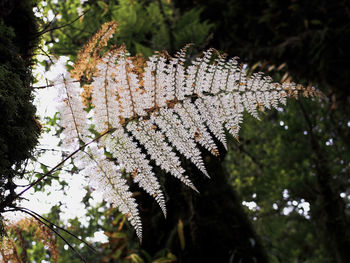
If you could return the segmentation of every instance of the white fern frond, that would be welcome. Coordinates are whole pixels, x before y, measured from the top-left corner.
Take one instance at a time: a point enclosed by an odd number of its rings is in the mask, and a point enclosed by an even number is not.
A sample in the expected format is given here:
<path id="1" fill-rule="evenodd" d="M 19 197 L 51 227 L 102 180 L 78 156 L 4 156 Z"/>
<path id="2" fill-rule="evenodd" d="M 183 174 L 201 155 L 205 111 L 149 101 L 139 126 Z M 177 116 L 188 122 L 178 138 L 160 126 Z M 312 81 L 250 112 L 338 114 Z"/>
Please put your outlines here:
<path id="1" fill-rule="evenodd" d="M 141 153 L 140 149 L 134 141 L 126 134 L 122 128 L 120 128 L 109 134 L 105 136 L 102 143 L 105 147 L 107 151 L 111 153 L 112 155 L 123 168 L 125 168 L 126 172 L 131 174 L 135 182 L 150 195 L 153 196 L 163 211 L 164 215 L 166 215 L 166 210 L 164 196 L 160 188 L 160 185 L 152 170 L 152 167 L 150 166 L 145 154 Z"/>
<path id="2" fill-rule="evenodd" d="M 169 173 L 186 185 L 198 192 L 197 188 L 196 188 L 188 177 L 189 176 L 184 175 L 185 170 L 182 168 L 180 160 L 176 154 L 169 145 L 165 142 L 163 133 L 155 130 L 156 128 L 155 124 L 150 120 L 141 120 L 137 125 L 136 122 L 130 122 L 127 126 L 127 128 L 140 143 L 144 146 L 151 158 L 151 159 L 155 161 L 156 166 L 158 166 L 162 169 Z"/>
<path id="3" fill-rule="evenodd" d="M 175 89 L 175 97 L 177 100 L 181 100 L 185 99 L 186 89 L 186 75 L 185 73 L 186 69 L 184 66 L 185 59 L 186 53 L 188 46 L 187 46 L 177 53 L 175 59 L 174 57 L 173 61 L 176 62 L 175 67 L 174 79 Z"/>
<path id="4" fill-rule="evenodd" d="M 136 233 L 140 240 L 142 239 L 142 225 L 136 201 L 133 197 L 126 180 L 122 177 L 122 173 L 120 171 L 120 167 L 117 166 L 112 162 L 106 159 L 103 153 L 95 147 L 88 147 L 85 151 L 80 153 L 80 158 L 84 160 L 83 163 L 87 166 L 84 166 L 83 173 L 88 179 L 89 177 L 90 185 L 101 193 L 106 201 L 118 207 L 119 211 L 127 216 L 129 221 L 136 231 Z"/>
<path id="5" fill-rule="evenodd" d="M 117 92 L 115 88 L 115 84 L 114 79 L 117 72 L 114 62 L 117 58 L 115 54 L 107 54 L 96 67 L 99 73 L 96 77 L 93 78 L 93 82 L 90 84 L 94 87 L 91 95 L 92 99 L 92 103 L 94 106 L 94 123 L 98 132 L 102 132 L 109 129 L 111 127 L 116 127 L 118 124 L 118 118 L 120 114 L 119 106 L 117 102 Z"/>
<path id="6" fill-rule="evenodd" d="M 81 144 L 86 142 L 89 140 L 88 135 L 88 129 L 89 127 L 86 121 L 87 119 L 87 114 L 81 101 L 80 94 L 80 84 L 72 79 L 68 75 L 64 77 L 60 77 L 55 81 L 55 85 L 58 89 L 59 99 L 58 109 L 61 115 L 61 125 L 64 129 L 62 133 L 63 137 L 64 137 L 63 141 L 62 148 L 69 150 L 75 150 L 80 147 Z"/>
<path id="7" fill-rule="evenodd" d="M 318 93 L 313 89 L 302 88 L 292 83 L 274 84 L 272 79 L 260 73 L 247 76 L 243 67 L 234 59 L 227 60 L 212 48 L 191 62 L 186 60 L 188 45 L 173 57 L 165 53 L 157 53 L 146 60 L 139 57 L 131 57 L 124 47 L 114 48 L 106 52 L 100 58 L 90 45 L 83 50 L 93 54 L 91 61 L 83 51 L 72 75 L 78 78 L 85 74 L 83 88 L 88 81 L 92 90 L 83 103 L 81 99 L 82 87 L 68 76 L 56 82 L 61 91 L 60 108 L 63 131 L 63 144 L 75 150 L 94 139 L 94 143 L 76 155 L 75 160 L 78 167 L 92 178 L 95 188 L 100 189 L 108 201 L 113 202 L 122 213 L 129 215 L 128 219 L 135 228 L 138 235 L 141 239 L 141 224 L 135 201 L 128 187 L 122 171 L 129 173 L 135 182 L 150 195 L 154 197 L 166 216 L 166 209 L 164 197 L 159 182 L 152 169 L 153 163 L 188 186 L 197 191 L 181 164 L 180 159 L 176 152 L 188 159 L 201 171 L 208 176 L 200 151 L 199 145 L 217 156 L 219 152 L 214 140 L 219 140 L 227 149 L 225 130 L 237 138 L 243 118 L 243 112 L 247 112 L 257 118 L 264 109 L 277 108 L 280 103 L 285 104 L 286 98 L 300 94 L 314 96 Z M 108 23 L 93 42 L 101 49 L 98 38 L 106 32 L 110 35 L 109 28 L 115 28 L 116 23 Z"/>
<path id="8" fill-rule="evenodd" d="M 196 72 L 193 78 L 189 78 L 188 85 L 194 87 L 194 90 L 190 93 L 194 93 L 196 94 L 200 97 L 202 96 L 203 92 L 209 92 L 211 87 L 211 80 L 214 73 L 214 71 L 212 67 L 212 65 L 210 65 L 210 58 L 211 60 L 213 50 L 210 49 L 204 52 L 203 51 L 203 56 L 202 58 L 198 58 L 193 62 L 193 66 L 196 68 Z"/>
<path id="9" fill-rule="evenodd" d="M 194 139 L 192 139 L 188 131 L 184 126 L 177 115 L 175 113 L 173 109 L 161 108 L 158 115 L 152 114 L 151 118 L 163 132 L 167 137 L 171 144 L 185 157 L 195 164 L 199 170 L 203 172 L 206 176 L 210 177 L 209 176 L 205 168 L 204 163 L 202 159 L 200 150 L 196 146 Z"/>
<path id="10" fill-rule="evenodd" d="M 156 107 L 157 103 L 157 85 L 156 76 L 157 66 L 159 55 L 155 55 L 150 57 L 144 70 L 144 76 L 143 81 L 144 87 L 146 94 L 145 106 L 150 109 Z"/>
<path id="11" fill-rule="evenodd" d="M 202 117 L 205 121 L 209 129 L 218 140 L 224 145 L 225 149 L 227 149 L 226 137 L 225 136 L 224 128 L 219 118 L 218 119 L 219 114 L 217 111 L 217 107 L 215 108 L 213 104 L 213 100 L 212 97 L 204 96 L 203 97 L 196 100 L 195 103 Z"/>
<path id="12" fill-rule="evenodd" d="M 144 94 L 144 90 L 140 88 L 138 76 L 133 72 L 133 68 L 135 67 L 130 59 L 128 59 L 128 53 L 124 52 L 117 62 L 116 69 L 117 73 L 115 77 L 116 85 L 116 90 L 119 96 L 118 101 L 120 106 L 121 112 L 121 116 L 124 118 L 129 118 L 135 116 L 142 116 L 146 115 L 144 101 L 145 97 Z"/>
<path id="13" fill-rule="evenodd" d="M 215 156 L 219 156 L 219 152 L 217 147 L 214 142 L 210 134 L 204 124 L 204 121 L 195 105 L 191 103 L 189 99 L 185 99 L 182 104 L 179 103 L 175 105 L 174 110 L 180 117 L 186 129 L 188 129 L 189 133 L 193 139 L 210 152 Z"/>
<path id="14" fill-rule="evenodd" d="M 238 99 L 242 97 L 238 94 L 234 94 L 230 93 L 232 94 L 223 94 L 220 96 L 218 96 L 218 101 L 219 105 L 217 106 L 221 109 L 220 112 L 220 116 L 219 120 L 223 123 L 228 132 L 236 138 L 238 137 L 238 134 L 240 126 L 239 126 L 243 119 L 243 107 L 241 103 L 242 103 L 240 99 Z"/>
<path id="15" fill-rule="evenodd" d="M 118 97 L 118 102 L 120 106 L 120 115 L 124 118 L 130 118 L 136 114 L 135 107 L 135 103 L 133 95 L 136 97 L 136 93 L 132 92 L 134 87 L 134 83 L 130 81 L 130 77 L 131 73 L 129 69 L 129 64 L 123 56 L 117 62 L 116 69 L 117 73 L 115 77 L 116 81 L 116 90 L 118 93 L 119 99 Z"/>

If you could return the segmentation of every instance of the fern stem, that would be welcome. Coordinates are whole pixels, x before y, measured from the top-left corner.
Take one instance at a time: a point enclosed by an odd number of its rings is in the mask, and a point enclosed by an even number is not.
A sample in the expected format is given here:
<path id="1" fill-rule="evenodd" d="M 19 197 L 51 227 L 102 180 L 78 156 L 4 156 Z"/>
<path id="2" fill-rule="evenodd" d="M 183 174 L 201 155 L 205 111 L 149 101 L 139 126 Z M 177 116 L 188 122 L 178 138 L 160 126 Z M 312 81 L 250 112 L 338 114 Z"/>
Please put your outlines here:
<path id="1" fill-rule="evenodd" d="M 66 80 L 64 76 L 62 74 L 62 76 L 64 80 L 64 85 L 67 95 L 67 99 L 68 105 L 72 114 L 72 116 L 74 124 L 75 129 L 77 133 L 77 136 L 79 140 L 79 145 L 82 141 L 80 134 L 75 116 L 71 102 L 71 100 L 68 90 Z"/>
<path id="2" fill-rule="evenodd" d="M 157 71 L 159 60 L 159 55 L 157 58 L 157 61 L 155 65 L 155 71 L 154 69 L 155 74 L 154 79 L 154 104 L 153 108 L 158 108 L 157 103 L 157 98 L 156 100 L 157 96 Z"/>
<path id="3" fill-rule="evenodd" d="M 107 120 L 107 127 L 109 130 L 110 126 L 109 112 L 108 101 L 108 93 L 107 95 L 108 82 L 107 75 L 108 77 L 109 63 L 111 61 L 108 61 L 106 66 L 107 67 L 105 73 L 104 89 L 105 97 L 104 95 L 105 99 L 106 110 Z"/>
<path id="4" fill-rule="evenodd" d="M 129 92 L 130 96 L 130 98 L 132 106 L 133 116 L 137 116 L 135 109 L 134 103 L 136 104 L 134 100 L 131 88 L 129 76 L 128 71 L 129 69 L 130 71 L 127 60 L 125 60 L 125 65 L 126 79 Z"/>

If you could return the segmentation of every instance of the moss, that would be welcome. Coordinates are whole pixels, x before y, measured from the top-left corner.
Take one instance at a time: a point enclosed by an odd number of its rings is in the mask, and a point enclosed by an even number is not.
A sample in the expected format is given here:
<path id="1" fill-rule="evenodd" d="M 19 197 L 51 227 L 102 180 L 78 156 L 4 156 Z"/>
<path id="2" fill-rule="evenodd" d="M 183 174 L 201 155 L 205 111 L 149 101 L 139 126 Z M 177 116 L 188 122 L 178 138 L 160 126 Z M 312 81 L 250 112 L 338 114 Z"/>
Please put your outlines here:
<path id="1" fill-rule="evenodd" d="M 15 164 L 31 156 L 29 152 L 37 142 L 37 132 L 38 130 L 33 119 L 35 112 L 35 108 L 32 103 L 32 97 L 29 89 L 24 84 L 19 75 L 8 66 L 6 65 L 0 65 L 0 107 L 1 111 L 0 120 L 0 148 L 0 155 L 3 161 L 5 161 L 9 164 Z"/>

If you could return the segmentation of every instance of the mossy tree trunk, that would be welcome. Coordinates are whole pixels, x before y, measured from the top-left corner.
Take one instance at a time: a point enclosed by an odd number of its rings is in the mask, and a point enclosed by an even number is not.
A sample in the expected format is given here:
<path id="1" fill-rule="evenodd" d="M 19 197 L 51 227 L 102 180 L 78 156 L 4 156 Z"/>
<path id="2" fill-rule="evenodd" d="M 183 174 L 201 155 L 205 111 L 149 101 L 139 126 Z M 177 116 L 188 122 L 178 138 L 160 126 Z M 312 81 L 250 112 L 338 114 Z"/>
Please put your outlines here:
<path id="1" fill-rule="evenodd" d="M 13 204 L 15 197 L 15 191 L 16 186 L 13 181 L 15 177 L 19 177 L 23 176 L 22 167 L 23 162 L 32 156 L 32 151 L 37 142 L 37 140 L 40 129 L 35 119 L 35 107 L 32 102 L 33 98 L 31 85 L 33 78 L 31 72 L 31 68 L 33 61 L 33 51 L 38 41 L 37 27 L 32 8 L 32 0 L 22 1 L 19 0 L 11 1 L 0 0 L 0 222 L 1 220 L 1 212 Z"/>

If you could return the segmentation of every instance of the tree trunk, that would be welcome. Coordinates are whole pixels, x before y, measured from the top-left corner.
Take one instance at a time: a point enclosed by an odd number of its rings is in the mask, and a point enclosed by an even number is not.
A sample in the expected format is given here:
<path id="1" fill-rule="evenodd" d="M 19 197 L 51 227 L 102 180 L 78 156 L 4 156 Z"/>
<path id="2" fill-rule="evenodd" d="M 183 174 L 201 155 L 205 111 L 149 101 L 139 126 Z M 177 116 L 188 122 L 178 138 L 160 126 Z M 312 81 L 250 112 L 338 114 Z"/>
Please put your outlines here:
<path id="1" fill-rule="evenodd" d="M 178 262 L 268 262 L 267 257 L 259 239 L 256 234 L 252 225 L 242 207 L 240 198 L 232 187 L 227 181 L 227 174 L 218 158 L 205 156 L 206 166 L 212 179 L 207 178 L 192 165 L 188 165 L 186 170 L 201 193 L 197 194 L 169 175 L 165 175 L 165 192 L 170 196 L 167 202 L 168 216 L 165 220 L 159 213 L 155 216 L 155 210 L 161 210 L 153 205 L 151 209 L 143 211 L 144 227 L 144 242 L 141 247 L 153 255 L 159 250 L 167 248 L 178 257 Z M 182 249 L 179 236 L 181 227 L 183 222 L 184 243 Z M 142 207 L 149 207 L 151 204 L 143 202 Z"/>
<path id="2" fill-rule="evenodd" d="M 329 158 L 326 157 L 319 144 L 319 140 L 313 130 L 313 125 L 306 111 L 301 102 L 299 102 L 300 107 L 309 129 L 309 135 L 311 147 L 314 154 L 315 173 L 317 185 L 318 193 L 315 206 L 319 209 L 311 209 L 312 218 L 320 228 L 324 246 L 335 261 L 333 261 L 339 263 L 350 262 L 350 237 L 349 224 L 345 212 L 345 204 L 337 192 L 332 187 L 332 174 L 329 165 Z"/>

